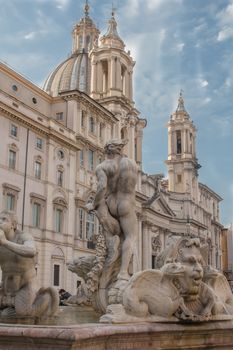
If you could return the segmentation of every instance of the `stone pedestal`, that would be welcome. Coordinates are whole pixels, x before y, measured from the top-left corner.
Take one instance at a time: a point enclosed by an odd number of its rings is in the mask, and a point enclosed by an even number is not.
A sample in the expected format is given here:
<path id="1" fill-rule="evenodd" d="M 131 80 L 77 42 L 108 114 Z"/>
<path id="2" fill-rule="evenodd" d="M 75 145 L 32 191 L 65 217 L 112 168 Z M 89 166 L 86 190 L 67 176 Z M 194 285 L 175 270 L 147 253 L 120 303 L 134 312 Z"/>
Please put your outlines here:
<path id="1" fill-rule="evenodd" d="M 106 325 L 102 324 L 86 324 L 74 326 L 26 326 L 0 325 L 0 349 L 15 350 L 44 349 L 55 350 L 66 350 L 70 349 L 75 350 L 165 350 L 171 350 L 184 349 L 182 350 L 201 349 L 228 350 L 233 348 L 233 321 L 225 321 L 221 322 L 210 322 L 193 325 L 171 324 L 163 324 L 159 323 L 149 324 Z"/>

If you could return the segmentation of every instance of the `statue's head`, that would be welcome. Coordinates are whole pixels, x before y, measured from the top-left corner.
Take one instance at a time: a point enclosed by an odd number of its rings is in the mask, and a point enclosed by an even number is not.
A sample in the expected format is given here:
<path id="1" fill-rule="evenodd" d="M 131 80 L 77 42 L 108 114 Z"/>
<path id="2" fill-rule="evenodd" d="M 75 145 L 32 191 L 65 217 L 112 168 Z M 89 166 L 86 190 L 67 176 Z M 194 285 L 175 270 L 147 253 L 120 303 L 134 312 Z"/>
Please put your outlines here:
<path id="1" fill-rule="evenodd" d="M 181 289 L 180 291 L 183 296 L 189 300 L 195 300 L 198 296 L 200 285 L 203 279 L 203 258 L 201 253 L 200 240 L 197 238 L 195 238 L 172 236 L 166 250 L 166 254 L 163 256 L 164 260 L 164 264 L 171 263 L 178 263 L 182 265 L 184 269 L 184 273 L 179 280 Z"/>
<path id="2" fill-rule="evenodd" d="M 188 240 L 184 240 L 181 244 L 178 251 L 178 261 L 180 261 L 185 268 L 185 282 L 187 290 L 185 296 L 190 300 L 196 299 L 198 295 L 201 282 L 203 278 L 203 260 L 200 249 L 200 243 L 199 239 L 190 239 Z"/>
<path id="3" fill-rule="evenodd" d="M 13 228 L 14 231 L 16 231 L 18 222 L 17 217 L 14 212 L 7 210 L 3 210 L 0 214 L 0 229 L 1 229 L 6 233 L 10 232 Z"/>
<path id="4" fill-rule="evenodd" d="M 122 151 L 124 147 L 128 142 L 128 140 L 126 139 L 114 139 L 109 141 L 105 144 L 105 145 L 104 149 L 106 154 L 122 154 Z"/>

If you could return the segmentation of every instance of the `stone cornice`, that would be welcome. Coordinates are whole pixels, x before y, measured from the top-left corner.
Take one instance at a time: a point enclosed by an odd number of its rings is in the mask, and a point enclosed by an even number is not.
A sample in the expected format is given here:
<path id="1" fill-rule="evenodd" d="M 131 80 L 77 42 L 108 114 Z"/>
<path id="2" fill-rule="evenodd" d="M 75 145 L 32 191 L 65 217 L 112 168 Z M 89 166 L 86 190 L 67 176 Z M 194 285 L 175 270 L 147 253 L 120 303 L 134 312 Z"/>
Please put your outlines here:
<path id="1" fill-rule="evenodd" d="M 221 201 L 224 199 L 222 198 L 215 192 L 206 185 L 199 182 L 199 184 L 198 184 L 200 188 L 200 189 L 205 191 L 209 194 L 210 194 L 214 197 L 219 201 Z"/>
<path id="2" fill-rule="evenodd" d="M 116 123 L 118 120 L 114 115 L 113 113 L 112 113 L 102 105 L 100 103 L 93 99 L 88 95 L 83 92 L 81 92 L 77 90 L 73 90 L 71 91 L 65 91 L 60 93 L 59 95 L 65 100 L 74 100 L 72 99 L 78 100 L 78 101 L 83 103 L 98 114 L 100 114 L 102 118 L 108 120 L 108 122 Z"/>
<path id="3" fill-rule="evenodd" d="M 104 152 L 104 148 L 97 145 L 93 142 L 87 139 L 86 137 L 79 133 L 77 133 L 76 137 L 76 141 L 77 140 L 81 142 L 83 146 L 87 146 L 92 148 L 102 153 Z"/>
<path id="4" fill-rule="evenodd" d="M 79 145 L 73 140 L 68 139 L 65 135 L 60 134 L 59 132 L 55 130 L 49 125 L 47 119 L 47 126 L 43 125 L 37 121 L 34 120 L 17 111 L 6 105 L 2 102 L 0 102 L 0 111 L 5 115 L 11 119 L 17 120 L 19 122 L 24 125 L 24 126 L 33 130 L 37 133 L 42 134 L 45 136 L 53 138 L 54 140 L 64 144 L 65 146 L 74 148 L 76 151 L 80 149 Z M 66 128 L 62 126 L 61 130 L 62 129 L 66 130 Z M 53 122 L 56 123 L 56 121 Z"/>

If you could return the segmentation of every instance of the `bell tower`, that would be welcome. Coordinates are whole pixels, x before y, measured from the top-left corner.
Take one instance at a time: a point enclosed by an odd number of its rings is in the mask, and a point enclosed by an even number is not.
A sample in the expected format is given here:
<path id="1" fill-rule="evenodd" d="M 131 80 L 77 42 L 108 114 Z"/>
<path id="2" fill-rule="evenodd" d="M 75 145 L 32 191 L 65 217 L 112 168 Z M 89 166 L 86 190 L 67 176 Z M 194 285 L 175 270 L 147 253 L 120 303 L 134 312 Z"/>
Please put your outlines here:
<path id="1" fill-rule="evenodd" d="M 106 33 L 100 38 L 99 43 L 96 42 L 89 55 L 91 62 L 91 91 L 90 96 L 96 100 L 113 113 L 119 121 L 115 127 L 114 134 L 116 137 L 129 140 L 125 148 L 125 152 L 130 158 L 135 159 L 138 164 L 141 165 L 142 159 L 142 141 L 143 129 L 146 125 L 146 120 L 139 118 L 139 111 L 135 108 L 133 98 L 133 70 L 135 63 L 130 54 L 130 51 L 125 51 L 125 45 L 118 33 L 114 9 L 112 9 L 111 17 L 108 22 L 108 28 Z"/>
<path id="2" fill-rule="evenodd" d="M 117 30 L 117 24 L 114 11 L 112 11 L 111 17 L 108 23 L 108 28 L 106 34 L 101 37 L 99 46 L 95 45 L 90 55 L 92 66 L 91 98 L 100 99 L 112 97 L 125 98 L 132 106 L 133 102 L 132 80 L 133 68 L 135 63 L 130 55 L 130 52 L 125 52 L 125 45 L 123 41 L 120 37 Z"/>
<path id="3" fill-rule="evenodd" d="M 198 200 L 198 169 L 201 167 L 198 163 L 196 156 L 196 134 L 197 130 L 192 121 L 184 106 L 183 96 L 181 90 L 176 111 L 172 114 L 168 123 L 168 158 L 166 162 L 168 169 L 169 187 L 169 191 L 183 193 L 190 193 L 192 200 Z"/>

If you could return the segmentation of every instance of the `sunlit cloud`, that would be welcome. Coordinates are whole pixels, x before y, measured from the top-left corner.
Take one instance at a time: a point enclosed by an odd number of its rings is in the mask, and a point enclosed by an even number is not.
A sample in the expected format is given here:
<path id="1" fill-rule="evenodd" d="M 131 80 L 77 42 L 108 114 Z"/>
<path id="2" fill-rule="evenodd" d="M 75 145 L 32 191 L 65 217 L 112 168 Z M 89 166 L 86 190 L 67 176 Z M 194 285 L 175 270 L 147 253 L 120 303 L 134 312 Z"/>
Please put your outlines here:
<path id="1" fill-rule="evenodd" d="M 201 87 L 205 87 L 209 85 L 208 81 L 203 79 L 199 79 L 199 82 Z"/>
<path id="2" fill-rule="evenodd" d="M 229 40 L 227 39 L 233 38 L 233 3 L 231 0 L 231 2 L 227 7 L 220 11 L 217 15 L 217 17 L 219 21 L 220 28 L 221 28 L 219 32 L 218 31 L 217 41 L 221 42 L 222 41 Z"/>
<path id="3" fill-rule="evenodd" d="M 176 45 L 176 49 L 178 52 L 182 52 L 185 46 L 185 43 L 179 43 Z"/>
<path id="4" fill-rule="evenodd" d="M 24 35 L 24 39 L 29 40 L 34 39 L 36 35 L 37 34 L 33 31 L 31 32 L 30 32 Z"/>

